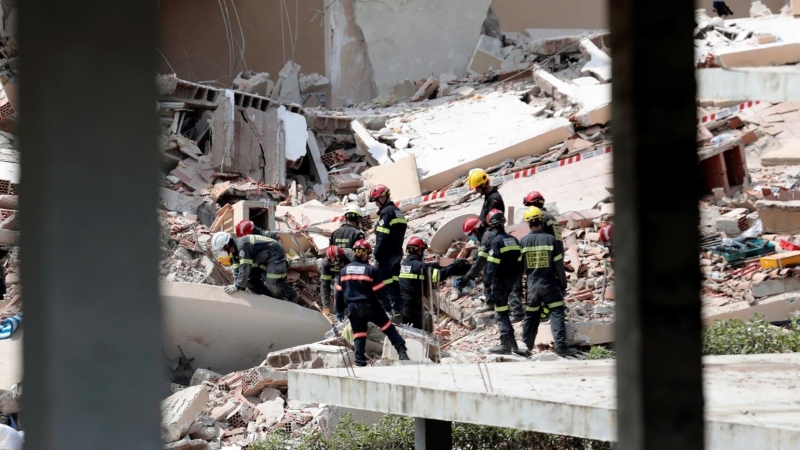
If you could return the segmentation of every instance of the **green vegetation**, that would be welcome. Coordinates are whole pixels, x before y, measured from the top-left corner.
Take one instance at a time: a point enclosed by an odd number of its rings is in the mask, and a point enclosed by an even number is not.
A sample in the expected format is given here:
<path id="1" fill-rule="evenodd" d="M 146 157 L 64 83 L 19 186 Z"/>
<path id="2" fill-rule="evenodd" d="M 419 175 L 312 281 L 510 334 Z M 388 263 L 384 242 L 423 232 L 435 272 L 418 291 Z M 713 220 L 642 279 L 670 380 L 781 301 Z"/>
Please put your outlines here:
<path id="1" fill-rule="evenodd" d="M 709 327 L 704 328 L 702 344 L 703 355 L 729 355 L 775 353 L 800 352 L 800 330 L 794 318 L 787 329 L 774 326 L 763 320 L 763 316 L 757 314 L 752 321 L 746 322 L 736 319 L 720 321 Z"/>

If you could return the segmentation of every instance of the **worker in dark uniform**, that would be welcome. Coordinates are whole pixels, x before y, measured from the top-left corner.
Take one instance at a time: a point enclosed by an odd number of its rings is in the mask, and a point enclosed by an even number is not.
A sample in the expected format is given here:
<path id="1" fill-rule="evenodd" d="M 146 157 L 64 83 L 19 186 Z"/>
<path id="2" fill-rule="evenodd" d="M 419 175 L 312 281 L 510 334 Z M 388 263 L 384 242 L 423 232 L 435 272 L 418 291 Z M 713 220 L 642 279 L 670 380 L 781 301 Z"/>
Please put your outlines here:
<path id="1" fill-rule="evenodd" d="M 376 242 L 374 254 L 377 265 L 387 289 L 386 301 L 382 305 L 395 323 L 401 323 L 403 307 L 399 284 L 400 265 L 403 257 L 403 243 L 408 221 L 403 214 L 390 199 L 390 191 L 385 185 L 377 184 L 369 190 L 369 201 L 376 203 L 379 209 L 375 231 L 376 237 Z"/>
<path id="2" fill-rule="evenodd" d="M 504 225 L 506 221 L 503 213 L 498 210 L 491 210 L 487 218 L 488 225 L 495 235 L 490 241 L 484 278 L 484 284 L 491 286 L 492 303 L 495 311 L 495 317 L 500 334 L 500 345 L 487 350 L 491 353 L 501 354 L 520 353 L 509 316 L 509 297 L 521 274 L 520 254 L 520 246 L 516 238 L 505 232 Z"/>
<path id="3" fill-rule="evenodd" d="M 523 340 L 529 352 L 533 350 L 540 321 L 540 308 L 547 306 L 550 311 L 550 323 L 555 345 L 555 352 L 561 356 L 574 355 L 576 351 L 568 347 L 565 326 L 565 305 L 564 300 L 567 283 L 563 260 L 563 242 L 543 231 L 544 219 L 543 211 L 536 207 L 530 207 L 524 217 L 530 228 L 530 233 L 521 240 L 523 266 L 527 276 L 526 314 L 523 326 Z"/>
<path id="4" fill-rule="evenodd" d="M 331 296 L 331 283 L 335 284 L 339 277 L 342 268 L 354 260 L 354 254 L 351 248 L 344 249 L 334 245 L 330 245 L 326 251 L 326 257 L 322 265 L 321 279 L 322 283 L 322 295 L 323 313 L 327 315 L 331 314 L 330 304 Z"/>
<path id="5" fill-rule="evenodd" d="M 532 191 L 526 195 L 523 202 L 526 207 L 534 206 L 543 212 L 543 230 L 544 232 L 553 236 L 560 241 L 562 240 L 562 230 L 559 222 L 553 215 L 546 211 L 544 206 L 545 200 L 541 193 L 537 191 Z"/>
<path id="6" fill-rule="evenodd" d="M 344 215 L 345 222 L 336 230 L 332 233 L 329 244 L 344 250 L 352 248 L 355 242 L 365 238 L 364 233 L 359 229 L 362 212 L 358 206 L 354 205 L 347 208 Z M 325 258 L 322 263 L 321 285 L 320 292 L 324 314 L 331 314 L 330 303 L 332 292 L 331 288 L 334 283 L 334 276 L 338 275 L 339 270 L 334 267 L 328 266 L 329 258 Z"/>
<path id="7" fill-rule="evenodd" d="M 601 228 L 600 233 L 600 242 L 609 250 L 608 259 L 609 263 L 613 263 L 614 257 L 613 240 L 614 228 L 614 224 L 608 224 Z"/>
<path id="8" fill-rule="evenodd" d="M 273 239 L 280 240 L 278 236 L 275 232 L 257 227 L 252 221 L 248 220 L 241 220 L 235 227 L 236 237 L 241 237 L 252 234 L 257 235 L 265 236 Z"/>
<path id="9" fill-rule="evenodd" d="M 465 272 L 468 268 L 468 261 L 464 259 L 457 259 L 450 265 L 443 268 L 437 262 L 423 263 L 424 252 L 429 247 L 421 238 L 413 236 L 408 240 L 406 251 L 408 255 L 401 263 L 400 279 L 399 283 L 404 307 L 403 315 L 405 323 L 419 329 L 423 329 L 422 310 L 422 300 L 428 280 L 426 277 L 430 274 L 432 283 L 437 283 L 451 276 Z"/>
<path id="10" fill-rule="evenodd" d="M 369 322 L 375 324 L 387 336 L 397 352 L 400 360 L 409 360 L 404 339 L 400 335 L 391 320 L 387 317 L 379 300 L 386 295 L 386 287 L 378 270 L 367 263 L 369 256 L 372 251 L 370 244 L 362 239 L 354 244 L 354 253 L 355 261 L 345 266 L 341 271 L 341 275 L 336 286 L 336 296 L 335 305 L 339 317 L 345 315 L 349 318 L 352 328 L 354 339 L 354 352 L 357 366 L 367 366 L 367 361 L 365 353 Z"/>
<path id="11" fill-rule="evenodd" d="M 469 188 L 475 190 L 484 196 L 484 200 L 479 217 L 484 226 L 488 225 L 487 220 L 487 216 L 490 211 L 495 209 L 501 211 L 505 211 L 505 206 L 502 197 L 498 191 L 497 187 L 492 186 L 491 180 L 486 172 L 481 169 L 474 169 L 470 171 L 468 178 Z"/>
<path id="12" fill-rule="evenodd" d="M 268 237 L 257 235 L 248 235 L 233 239 L 230 234 L 225 232 L 217 232 L 212 237 L 212 250 L 218 253 L 237 254 L 240 266 L 236 271 L 234 284 L 225 287 L 225 291 L 230 294 L 248 288 L 256 294 L 267 295 L 294 303 L 298 303 L 298 295 L 292 286 L 285 282 L 289 267 L 284 248 L 279 241 Z M 264 266 L 264 274 L 253 275 L 252 270 L 253 266 Z"/>

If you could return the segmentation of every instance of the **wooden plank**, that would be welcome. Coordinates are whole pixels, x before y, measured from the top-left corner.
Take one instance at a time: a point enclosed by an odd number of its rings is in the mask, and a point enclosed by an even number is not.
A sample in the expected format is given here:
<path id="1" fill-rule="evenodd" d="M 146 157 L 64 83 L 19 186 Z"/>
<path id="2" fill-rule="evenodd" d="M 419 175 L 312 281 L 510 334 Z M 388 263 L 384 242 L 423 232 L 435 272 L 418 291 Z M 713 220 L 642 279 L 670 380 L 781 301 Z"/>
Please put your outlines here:
<path id="1" fill-rule="evenodd" d="M 800 264 L 800 251 L 792 251 L 790 252 L 779 253 L 761 257 L 759 261 L 762 268 L 767 269 L 784 268 Z"/>

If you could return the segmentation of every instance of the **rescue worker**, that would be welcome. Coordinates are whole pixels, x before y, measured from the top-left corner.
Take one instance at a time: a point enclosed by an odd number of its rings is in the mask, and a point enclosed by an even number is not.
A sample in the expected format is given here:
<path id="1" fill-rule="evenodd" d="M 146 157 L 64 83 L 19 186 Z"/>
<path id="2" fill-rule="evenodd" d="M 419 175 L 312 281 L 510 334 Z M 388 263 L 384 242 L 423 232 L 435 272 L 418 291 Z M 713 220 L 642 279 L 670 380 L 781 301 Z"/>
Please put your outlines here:
<path id="1" fill-rule="evenodd" d="M 397 352 L 400 360 L 409 360 L 404 339 L 400 335 L 390 319 L 386 316 L 380 301 L 386 294 L 386 285 L 382 280 L 379 270 L 371 266 L 367 262 L 372 251 L 371 246 L 366 240 L 362 239 L 354 244 L 354 261 L 342 268 L 340 278 L 336 285 L 335 305 L 339 317 L 347 316 L 351 323 L 354 339 L 354 347 L 356 366 L 367 366 L 367 361 L 365 353 L 369 322 L 375 324 L 387 336 Z"/>
<path id="2" fill-rule="evenodd" d="M 347 208 L 344 215 L 345 222 L 336 230 L 332 234 L 329 242 L 330 248 L 334 246 L 344 250 L 351 249 L 356 241 L 365 238 L 364 233 L 359 229 L 362 212 L 360 207 L 354 205 Z M 336 267 L 330 266 L 328 262 L 331 258 L 326 258 L 322 264 L 320 295 L 323 308 L 323 313 L 327 315 L 331 313 L 330 304 L 334 282 L 334 278 L 338 275 L 339 271 Z"/>
<path id="3" fill-rule="evenodd" d="M 547 307 L 550 311 L 550 324 L 555 343 L 555 351 L 560 356 L 574 355 L 576 351 L 567 346 L 565 323 L 565 305 L 564 300 L 567 283 L 563 260 L 564 256 L 562 241 L 543 231 L 544 223 L 544 213 L 538 207 L 532 206 L 525 212 L 524 219 L 529 225 L 530 231 L 521 241 L 523 267 L 527 275 L 526 313 L 523 328 L 523 340 L 529 352 L 533 350 L 540 321 L 540 308 Z"/>
<path id="4" fill-rule="evenodd" d="M 505 206 L 502 197 L 498 191 L 497 187 L 492 186 L 491 181 L 487 173 L 481 169 L 474 169 L 470 171 L 468 178 L 469 188 L 478 192 L 484 196 L 484 200 L 479 218 L 484 225 L 488 227 L 487 216 L 491 210 L 505 211 Z"/>
<path id="5" fill-rule="evenodd" d="M 527 207 L 533 206 L 539 208 L 543 214 L 543 230 L 544 232 L 553 236 L 560 241 L 562 240 L 562 232 L 560 224 L 553 215 L 546 211 L 544 207 L 545 200 L 542 194 L 537 191 L 532 191 L 527 194 L 522 203 Z"/>
<path id="6" fill-rule="evenodd" d="M 330 314 L 330 281 L 332 280 L 337 283 L 342 268 L 346 265 L 355 260 L 354 254 L 351 248 L 344 249 L 334 245 L 330 245 L 326 251 L 326 257 L 323 263 L 321 277 L 323 285 L 323 313 L 327 315 Z M 325 290 L 325 285 L 328 286 L 327 296 Z M 339 319 L 342 320 L 341 316 Z"/>
<path id="7" fill-rule="evenodd" d="M 403 307 L 399 284 L 400 265 L 403 255 L 403 243 L 408 221 L 398 207 L 391 201 L 389 187 L 378 183 L 369 190 L 369 201 L 376 203 L 379 209 L 375 230 L 376 240 L 374 255 L 377 266 L 387 290 L 383 306 L 392 319 L 394 323 L 399 323 L 402 318 Z"/>
<path id="8" fill-rule="evenodd" d="M 240 267 L 236 270 L 234 284 L 225 287 L 225 292 L 231 294 L 248 288 L 256 294 L 267 295 L 294 303 L 298 303 L 298 295 L 291 285 L 285 281 L 289 267 L 284 248 L 279 241 L 265 236 L 255 235 L 248 235 L 233 239 L 229 233 L 223 232 L 218 232 L 213 235 L 211 240 L 212 250 L 220 256 L 228 254 L 237 254 Z M 259 271 L 252 272 L 253 266 L 264 266 L 264 274 Z"/>
<path id="9" fill-rule="evenodd" d="M 494 306 L 495 318 L 500 334 L 500 345 L 489 349 L 490 353 L 500 354 L 521 353 L 514 336 L 514 331 L 509 316 L 509 297 L 521 274 L 520 254 L 520 245 L 516 238 L 505 232 L 504 225 L 506 221 L 503 213 L 498 210 L 491 210 L 487 218 L 488 225 L 495 234 L 492 238 L 487 249 L 486 266 L 483 284 L 491 286 L 491 302 Z"/>
<path id="10" fill-rule="evenodd" d="M 275 232 L 257 227 L 252 221 L 248 220 L 241 220 L 235 227 L 235 231 L 236 237 L 241 237 L 252 234 L 264 236 L 269 237 L 273 239 L 280 240 L 278 236 Z"/>
<path id="11" fill-rule="evenodd" d="M 418 329 L 423 329 L 422 310 L 422 299 L 427 280 L 426 275 L 431 273 L 431 283 L 438 283 L 453 275 L 458 275 L 458 272 L 466 272 L 468 265 L 468 261 L 464 259 L 457 259 L 450 265 L 443 268 L 436 262 L 424 263 L 423 259 L 424 253 L 428 246 L 422 239 L 416 236 L 411 236 L 406 246 L 407 257 L 401 263 L 400 279 L 399 284 L 404 308 L 403 312 L 404 322 Z"/>
<path id="12" fill-rule="evenodd" d="M 614 224 L 608 224 L 601 228 L 600 233 L 600 238 L 601 242 L 609 251 L 608 259 L 609 263 L 613 263 L 614 256 L 613 241 Z"/>

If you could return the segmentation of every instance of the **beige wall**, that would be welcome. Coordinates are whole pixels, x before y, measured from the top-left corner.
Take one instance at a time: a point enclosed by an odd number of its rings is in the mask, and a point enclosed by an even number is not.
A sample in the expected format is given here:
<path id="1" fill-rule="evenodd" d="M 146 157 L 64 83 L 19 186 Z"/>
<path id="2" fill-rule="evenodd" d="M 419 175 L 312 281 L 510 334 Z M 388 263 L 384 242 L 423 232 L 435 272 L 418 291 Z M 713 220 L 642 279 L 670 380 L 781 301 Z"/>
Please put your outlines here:
<path id="1" fill-rule="evenodd" d="M 526 28 L 540 28 L 589 29 L 608 28 L 607 0 L 494 0 L 493 6 L 500 21 L 502 29 L 507 32 L 511 31 L 520 32 Z M 731 18 L 749 17 L 749 11 L 751 0 L 725 0 L 727 4 L 735 14 Z M 771 9 L 773 13 L 779 13 L 781 7 L 786 4 L 786 0 L 763 0 L 762 2 Z M 705 8 L 709 16 L 714 16 L 712 9 L 713 0 L 696 0 L 697 8 Z M 663 2 L 660 7 L 669 7 L 669 2 Z"/>
<path id="2" fill-rule="evenodd" d="M 284 10 L 283 25 L 283 43 L 281 27 L 281 1 L 275 0 L 160 0 L 158 8 L 161 31 L 161 50 L 179 77 L 192 81 L 219 80 L 222 85 L 230 87 L 230 56 L 220 4 L 227 5 L 234 38 L 241 44 L 241 30 L 244 29 L 244 60 L 250 70 L 269 72 L 273 82 L 284 63 L 284 44 L 287 59 L 291 59 L 292 50 L 289 29 L 289 21 L 294 33 L 296 17 L 298 33 L 295 61 L 302 66 L 301 73 L 325 73 L 325 66 L 323 41 L 322 14 L 314 15 L 323 8 L 323 0 L 297 0 L 299 14 L 295 14 L 295 1 L 285 2 L 289 11 Z M 235 43 L 234 64 L 238 63 L 238 68 L 234 68 L 233 75 L 246 67 L 241 61 L 239 48 Z M 159 54 L 161 74 L 172 72 Z M 233 7 L 234 3 L 241 23 L 241 29 Z M 190 75 L 190 65 L 186 58 L 187 53 L 193 70 Z"/>

